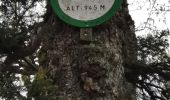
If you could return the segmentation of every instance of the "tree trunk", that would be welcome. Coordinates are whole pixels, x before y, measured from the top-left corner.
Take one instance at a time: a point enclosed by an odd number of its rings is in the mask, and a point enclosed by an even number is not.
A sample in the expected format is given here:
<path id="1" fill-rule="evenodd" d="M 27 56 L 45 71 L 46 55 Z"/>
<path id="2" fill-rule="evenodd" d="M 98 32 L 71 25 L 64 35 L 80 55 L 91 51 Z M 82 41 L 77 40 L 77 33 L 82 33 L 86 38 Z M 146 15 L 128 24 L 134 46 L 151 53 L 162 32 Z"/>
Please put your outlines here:
<path id="1" fill-rule="evenodd" d="M 59 87 L 59 93 L 55 95 L 59 96 L 59 100 L 131 100 L 135 99 L 135 88 L 131 84 L 126 81 L 125 76 L 125 62 L 135 61 L 136 57 L 135 53 L 135 49 L 136 38 L 134 32 L 134 24 L 129 14 L 126 1 L 124 0 L 121 8 L 115 15 L 112 19 L 105 23 L 96 27 L 92 28 L 92 34 L 85 35 L 80 33 L 81 29 L 70 26 L 63 22 L 59 20 L 52 10 L 49 4 L 47 6 L 47 13 L 44 18 L 45 25 L 44 26 L 46 33 L 43 37 L 43 44 L 41 50 L 46 57 L 40 62 L 41 66 L 46 67 L 49 71 L 49 75 Z"/>

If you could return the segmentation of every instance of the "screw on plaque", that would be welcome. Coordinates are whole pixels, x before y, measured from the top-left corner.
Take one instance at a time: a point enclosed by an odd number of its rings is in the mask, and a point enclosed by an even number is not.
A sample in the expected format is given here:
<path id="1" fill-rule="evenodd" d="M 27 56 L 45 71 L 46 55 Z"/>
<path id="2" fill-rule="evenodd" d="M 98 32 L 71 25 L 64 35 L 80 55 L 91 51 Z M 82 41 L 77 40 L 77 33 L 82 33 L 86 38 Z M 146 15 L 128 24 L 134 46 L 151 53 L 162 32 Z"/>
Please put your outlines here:
<path id="1" fill-rule="evenodd" d="M 80 31 L 80 39 L 81 43 L 87 44 L 91 42 L 92 42 L 92 28 L 81 28 Z"/>

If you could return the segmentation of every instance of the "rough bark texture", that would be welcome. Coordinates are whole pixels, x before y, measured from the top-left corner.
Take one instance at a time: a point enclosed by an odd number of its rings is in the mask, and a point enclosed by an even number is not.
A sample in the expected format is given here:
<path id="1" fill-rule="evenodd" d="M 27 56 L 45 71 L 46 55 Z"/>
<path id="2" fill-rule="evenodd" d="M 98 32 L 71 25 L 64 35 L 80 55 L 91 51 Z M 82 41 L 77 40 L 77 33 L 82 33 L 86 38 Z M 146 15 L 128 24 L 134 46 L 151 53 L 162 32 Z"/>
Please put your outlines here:
<path id="1" fill-rule="evenodd" d="M 59 96 L 59 100 L 135 100 L 135 89 L 131 84 L 126 81 L 124 74 L 126 69 L 124 65 L 125 61 L 129 63 L 136 59 L 135 50 L 135 46 L 136 40 L 134 32 L 134 24 L 129 14 L 126 1 L 124 0 L 123 3 L 122 8 L 117 12 L 113 18 L 106 23 L 99 26 L 97 26 L 92 29 L 93 33 L 90 37 L 93 37 L 90 39 L 82 39 L 82 33 L 80 36 L 80 28 L 76 28 L 68 25 L 59 20 L 56 16 L 51 9 L 51 7 L 47 5 L 47 13 L 45 17 L 45 24 L 44 29 L 47 31 L 43 39 L 43 44 L 41 50 L 46 59 L 41 60 L 41 65 L 49 69 L 49 76 L 55 80 L 55 84 L 59 85 L 59 94 L 55 94 Z"/>

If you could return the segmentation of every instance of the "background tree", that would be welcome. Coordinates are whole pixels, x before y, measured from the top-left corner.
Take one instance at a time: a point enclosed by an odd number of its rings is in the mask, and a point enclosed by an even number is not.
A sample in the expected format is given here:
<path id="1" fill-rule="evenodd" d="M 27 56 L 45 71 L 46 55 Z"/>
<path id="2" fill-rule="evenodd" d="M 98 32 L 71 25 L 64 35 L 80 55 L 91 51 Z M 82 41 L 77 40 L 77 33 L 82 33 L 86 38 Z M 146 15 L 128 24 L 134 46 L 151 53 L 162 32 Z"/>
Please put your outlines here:
<path id="1" fill-rule="evenodd" d="M 167 38 L 169 34 L 169 31 L 160 31 L 162 32 L 157 32 L 154 34 L 148 34 L 148 36 L 144 38 L 145 37 L 138 37 L 138 50 L 138 58 L 137 62 L 131 65 L 126 65 L 131 68 L 133 73 L 129 72 L 127 73 L 127 77 L 137 88 L 137 93 L 139 97 L 140 98 L 144 99 L 159 100 L 168 100 L 169 98 L 169 92 L 170 94 L 168 83 L 170 78 L 169 75 L 169 54 L 167 54 L 167 50 L 169 46 Z"/>
<path id="2" fill-rule="evenodd" d="M 39 16 L 35 13 L 34 8 L 38 3 L 45 4 L 45 0 L 1 0 L 0 5 L 1 14 L 0 15 L 1 23 L 0 30 L 0 55 L 1 59 L 0 68 L 0 97 L 9 100 L 19 99 L 20 100 L 28 99 L 29 100 L 33 98 L 37 100 L 41 99 L 48 100 L 69 100 L 67 99 L 76 100 L 98 100 L 102 99 L 111 100 L 131 100 L 136 99 L 135 90 L 137 88 L 138 97 L 145 99 L 158 100 L 156 99 L 169 100 L 169 55 L 165 52 L 168 46 L 166 38 L 169 32 L 165 31 L 159 32 L 154 35 L 149 35 L 145 38 L 140 37 L 136 38 L 135 34 L 134 23 L 131 18 L 128 11 L 128 5 L 126 0 L 124 0 L 121 8 L 110 21 L 101 25 L 94 27 L 93 32 L 92 40 L 81 40 L 80 35 L 80 29 L 75 27 L 70 26 L 60 21 L 51 8 L 49 1 L 46 1 L 45 14 Z M 19 85 L 17 82 L 22 79 L 23 84 Z M 26 96 L 22 96 L 23 92 L 27 92 Z M 31 75 L 34 75 L 34 80 L 31 79 Z M 42 22 L 39 22 L 39 17 Z"/>

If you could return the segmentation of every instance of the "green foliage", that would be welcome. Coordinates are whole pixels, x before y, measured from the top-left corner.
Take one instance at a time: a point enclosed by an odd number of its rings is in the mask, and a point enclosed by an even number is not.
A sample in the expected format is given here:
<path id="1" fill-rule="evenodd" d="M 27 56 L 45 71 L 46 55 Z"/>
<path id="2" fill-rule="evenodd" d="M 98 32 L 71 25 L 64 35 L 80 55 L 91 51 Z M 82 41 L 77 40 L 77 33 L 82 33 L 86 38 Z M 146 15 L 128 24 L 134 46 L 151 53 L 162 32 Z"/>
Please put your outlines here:
<path id="1" fill-rule="evenodd" d="M 53 80 L 48 78 L 47 76 L 47 72 L 44 68 L 40 67 L 36 75 L 35 74 L 35 78 L 32 83 L 31 81 L 30 83 L 30 78 L 26 77 L 28 76 L 23 76 L 23 78 L 25 85 L 26 86 L 28 90 L 28 94 L 27 95 L 29 99 L 31 98 L 35 98 L 35 100 L 57 100 L 57 96 L 55 96 L 58 91 L 57 92 L 58 88 L 55 84 L 54 86 Z"/>
<path id="2" fill-rule="evenodd" d="M 170 56 L 167 51 L 167 50 L 169 46 L 168 41 L 169 31 L 165 30 L 164 31 L 158 32 L 155 33 L 157 34 L 150 34 L 146 37 L 138 37 L 138 42 L 137 46 L 138 58 L 136 63 L 129 65 L 131 68 L 132 72 L 128 73 L 127 75 L 128 77 L 126 78 L 133 83 L 137 88 L 137 93 L 138 97 L 142 99 L 157 100 L 168 100 L 170 99 L 169 94 L 170 96 L 170 91 L 168 87 L 166 85 L 170 80 Z"/>
<path id="3" fill-rule="evenodd" d="M 170 99 L 170 85 L 168 85 L 168 81 L 170 81 L 170 58 L 166 50 L 169 46 L 167 38 L 169 34 L 169 31 L 164 31 L 160 32 L 156 32 L 156 34 L 151 35 L 151 34 L 146 37 L 138 37 L 138 44 L 137 42 L 138 50 L 138 60 L 135 68 L 133 67 L 130 77 L 132 77 L 131 82 L 133 82 L 140 91 L 143 97 L 149 99 L 154 100 L 159 99 L 166 100 Z M 37 14 L 33 13 L 30 9 L 34 8 L 37 2 L 44 0 L 1 0 L 0 7 L 0 58 L 4 57 L 8 57 L 9 54 L 12 54 L 19 49 L 27 46 L 31 42 L 30 38 L 31 34 L 31 31 L 34 27 L 34 23 L 36 22 L 36 18 Z M 16 77 L 16 73 L 19 69 L 26 68 L 23 70 L 27 72 L 31 71 L 35 71 L 35 69 L 31 70 L 31 67 L 28 67 L 24 66 L 24 63 L 29 63 L 27 66 L 36 65 L 31 63 L 35 63 L 34 59 L 30 59 L 30 62 L 25 62 L 21 59 L 18 59 L 18 61 L 13 62 L 10 67 L 10 72 L 13 67 L 12 65 L 17 64 L 19 65 L 17 70 L 13 69 L 14 73 L 9 73 L 9 68 L 5 72 L 1 72 L 1 69 L 3 61 L 0 61 L 0 98 L 3 98 L 7 100 L 18 100 L 16 99 L 23 100 L 35 98 L 33 99 L 38 100 L 56 100 L 58 99 L 63 100 L 68 98 L 66 97 L 57 97 L 58 92 L 59 90 L 54 81 L 48 77 L 48 73 L 47 70 L 40 66 L 37 71 L 33 81 L 31 81 L 30 74 L 28 75 L 22 72 L 22 79 L 24 83 L 24 86 L 19 86 L 13 83 L 20 80 Z M 45 63 L 48 59 L 46 53 L 40 51 L 38 55 L 38 59 L 40 63 Z M 96 47 L 95 50 L 98 50 L 95 52 L 99 52 L 107 49 L 105 48 Z M 27 98 L 26 98 L 20 94 L 24 91 L 28 92 L 27 93 Z M 94 45 L 90 45 L 93 47 Z M 22 89 L 26 88 L 26 90 Z"/>
<path id="4" fill-rule="evenodd" d="M 0 3 L 0 99 L 2 98 L 6 100 L 26 100 L 26 99 L 22 94 L 21 96 L 21 92 L 28 92 L 28 94 L 30 98 L 37 97 L 37 93 L 41 93 L 45 94 L 44 90 L 50 92 L 46 94 L 51 94 L 53 90 L 52 89 L 52 84 L 53 84 L 51 80 L 43 78 L 41 79 L 37 79 L 37 75 L 36 74 L 36 78 L 32 83 L 30 80 L 29 75 L 34 73 L 35 69 L 30 69 L 33 67 L 28 67 L 36 64 L 35 63 L 34 59 L 36 59 L 31 57 L 28 58 L 32 58 L 29 63 L 21 59 L 18 59 L 14 62 L 8 63 L 7 67 L 4 62 L 8 56 L 15 55 L 15 52 L 31 44 L 32 40 L 30 38 L 32 34 L 32 30 L 34 27 L 34 23 L 37 22 L 38 18 L 36 17 L 40 16 L 38 14 L 33 12 L 33 8 L 36 6 L 37 2 L 41 2 L 45 0 L 1 0 Z M 19 73 L 23 76 L 24 86 L 22 86 L 14 82 L 22 81 L 15 75 Z M 39 91 L 35 94 L 34 92 L 35 90 Z M 5 65 L 5 69 L 4 67 L 3 65 Z M 57 89 L 55 88 L 53 87 L 53 89 Z M 25 89 L 25 88 L 29 90 L 25 90 Z M 35 64 L 30 64 L 33 63 Z M 40 91 L 42 90 L 43 92 Z"/>
<path id="5" fill-rule="evenodd" d="M 167 50 L 169 46 L 168 40 L 169 32 L 170 31 L 165 30 L 164 31 L 158 32 L 154 33 L 156 34 L 150 34 L 146 36 L 148 37 L 138 37 L 138 43 L 137 45 L 138 49 L 137 47 L 138 51 L 138 60 L 142 62 L 149 63 L 151 63 L 156 60 L 157 61 L 161 61 L 166 59 L 163 58 L 167 57 L 166 58 L 168 57 Z M 148 61 L 148 58 L 150 58 L 150 61 Z"/>
<path id="6" fill-rule="evenodd" d="M 11 27 L 11 28 L 4 22 L 5 23 L 0 23 L 0 53 L 3 54 L 11 54 L 11 53 L 16 51 L 18 49 L 25 46 L 24 41 L 26 41 L 28 37 L 26 32 L 24 31 L 27 30 L 23 27 L 22 29 L 19 29 Z"/>
<path id="7" fill-rule="evenodd" d="M 0 98 L 6 99 L 7 100 L 11 100 L 18 99 L 22 100 L 26 99 L 20 94 L 20 92 L 22 89 L 22 87 L 17 85 L 17 84 L 14 83 L 19 81 L 19 80 L 18 76 L 17 78 L 15 74 L 3 73 L 0 72 Z"/>
<path id="8" fill-rule="evenodd" d="M 30 6 L 28 6 L 32 4 L 29 4 L 29 0 L 1 0 L 0 7 L 0 54 L 6 54 L 6 55 L 10 54 L 14 52 L 18 49 L 25 46 L 25 41 L 28 41 L 29 35 L 28 36 L 29 30 L 28 32 L 29 28 L 28 23 L 26 22 L 24 18 L 25 14 L 27 11 L 28 10 L 34 6 L 35 5 Z M 24 9 L 21 9 L 22 8 Z"/>

